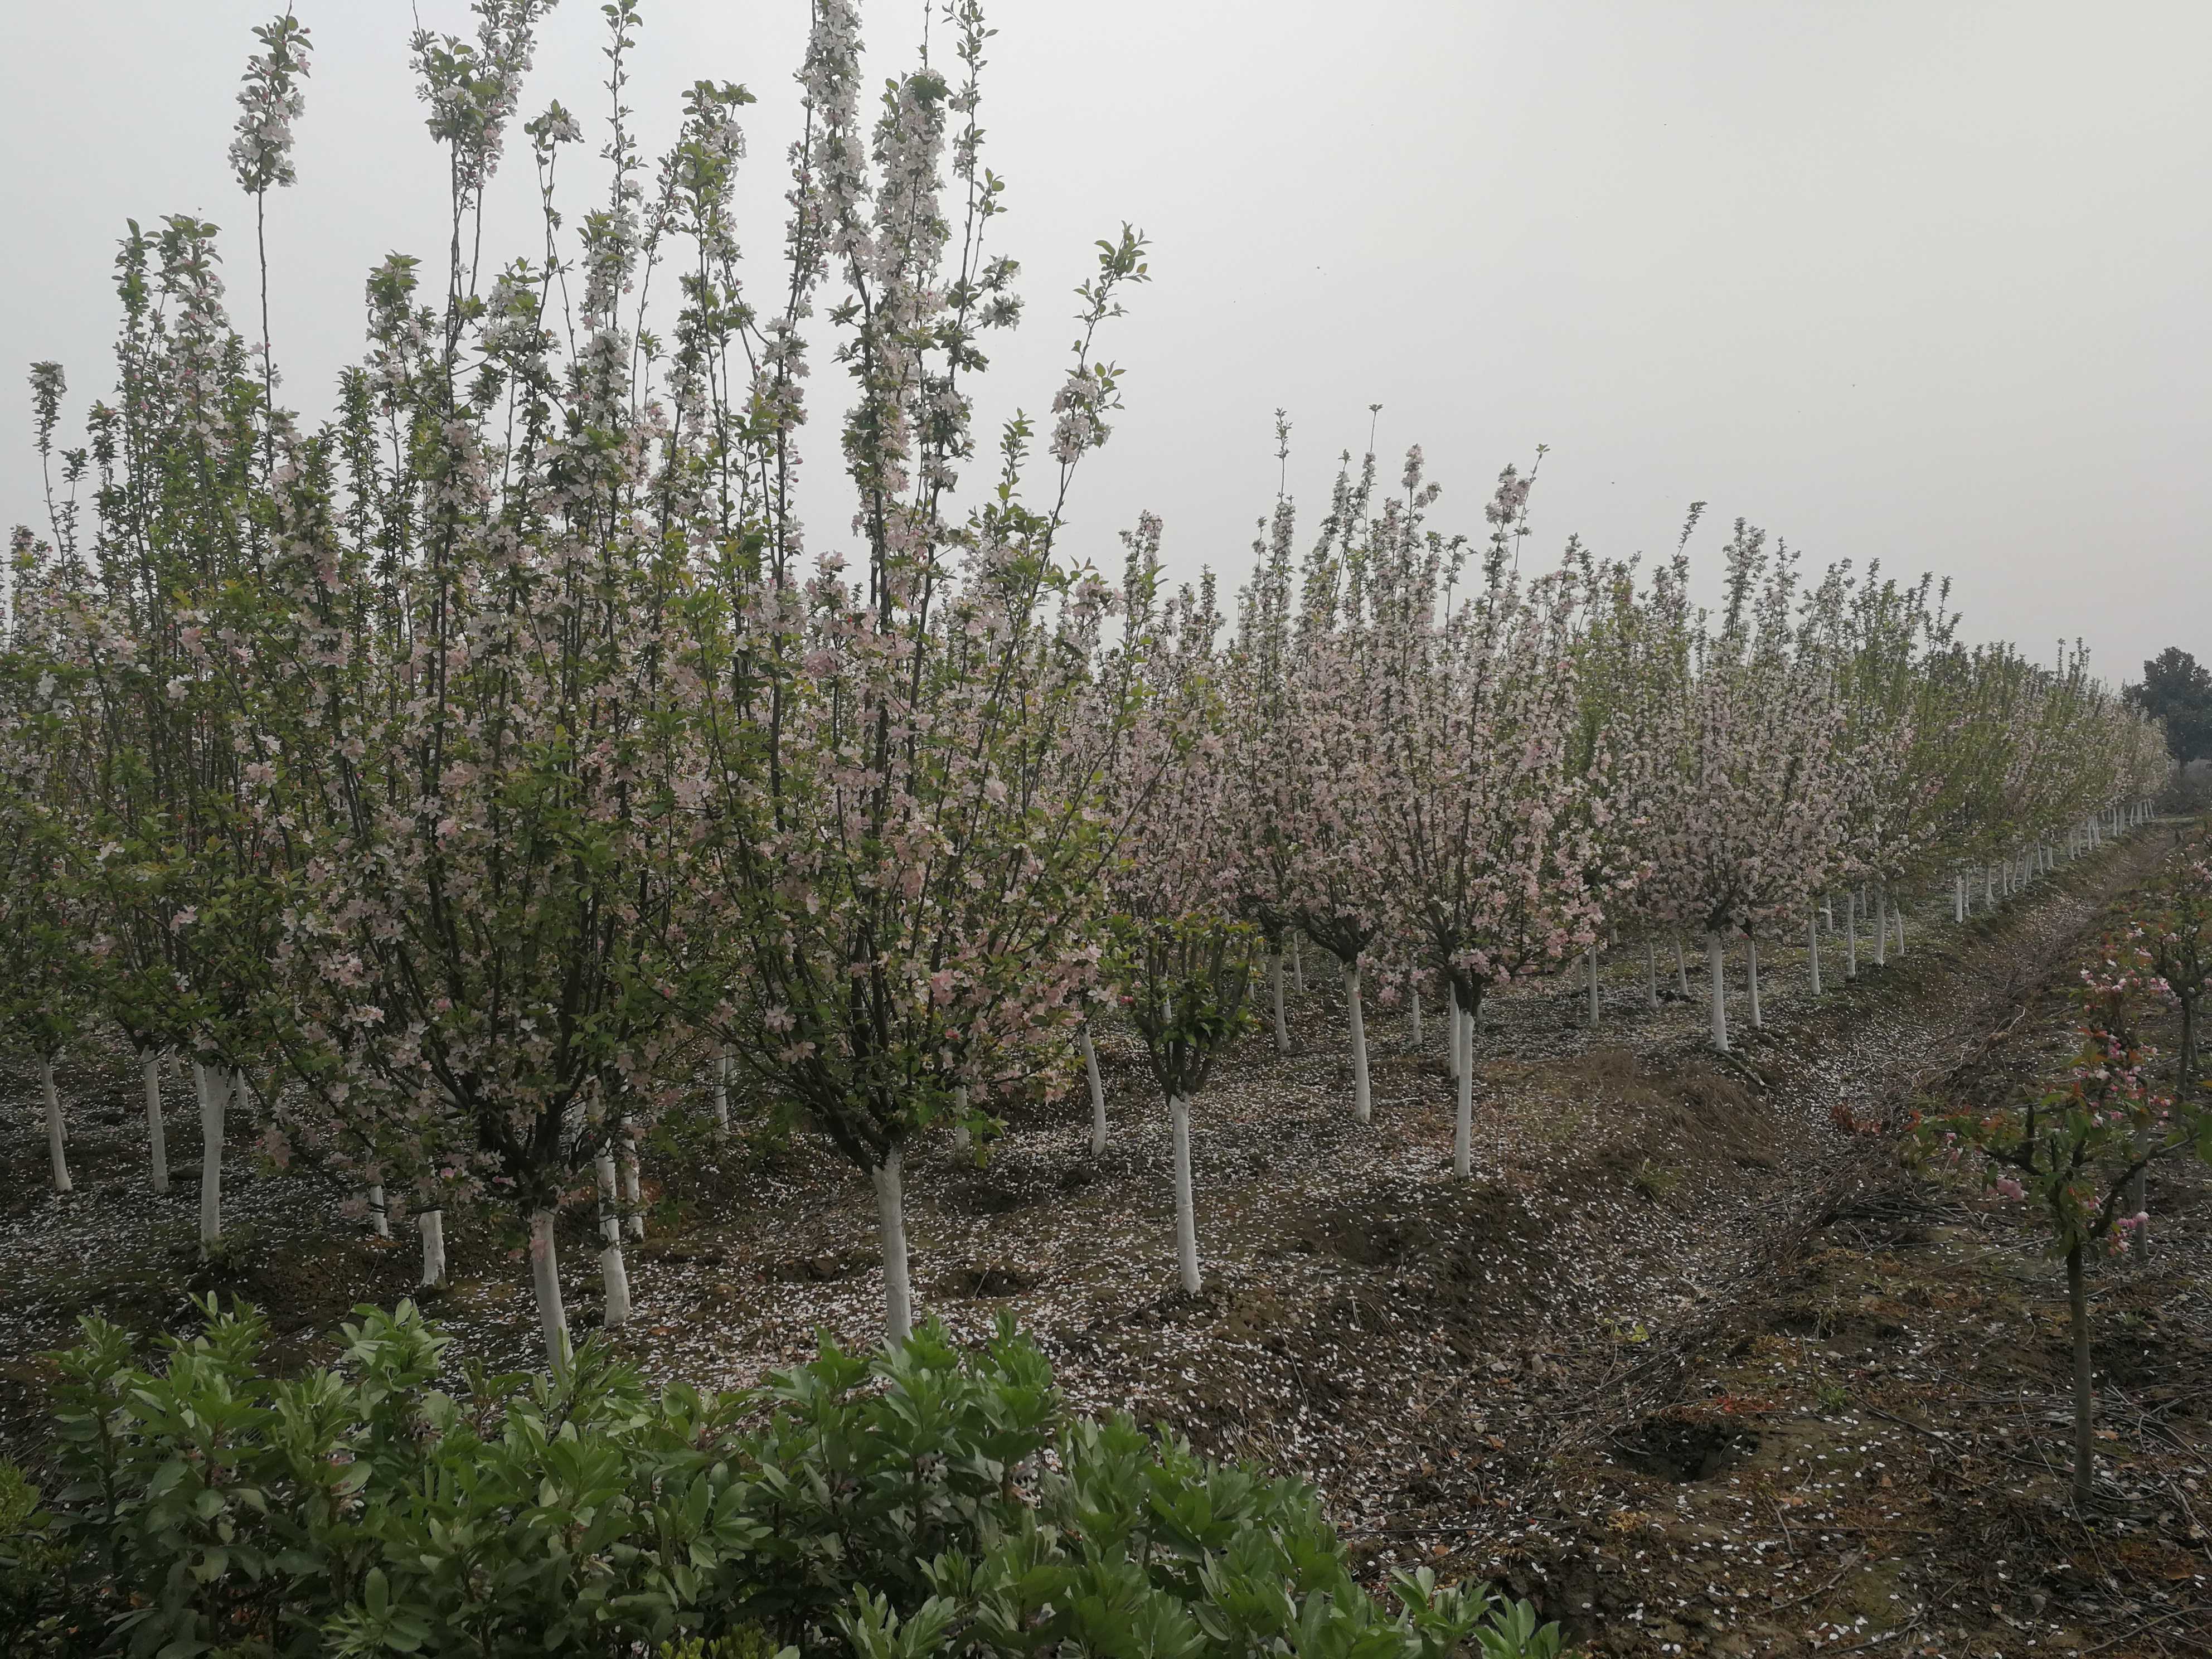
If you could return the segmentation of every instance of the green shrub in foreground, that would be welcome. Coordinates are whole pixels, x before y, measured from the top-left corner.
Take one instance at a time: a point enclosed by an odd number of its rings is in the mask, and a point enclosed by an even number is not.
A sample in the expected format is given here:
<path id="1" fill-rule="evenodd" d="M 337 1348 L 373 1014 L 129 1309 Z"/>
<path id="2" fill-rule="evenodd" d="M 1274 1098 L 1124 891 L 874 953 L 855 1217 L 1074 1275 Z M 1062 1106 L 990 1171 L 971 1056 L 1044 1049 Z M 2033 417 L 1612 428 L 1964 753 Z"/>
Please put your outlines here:
<path id="1" fill-rule="evenodd" d="M 1556 1654 L 1557 1631 L 1486 1595 L 1401 1574 L 1387 1607 L 1361 1591 L 1310 1486 L 1196 1457 L 1182 1442 L 1128 1421 L 1066 1419 L 1040 1352 L 1005 1324 L 984 1352 L 962 1355 L 934 1328 L 870 1360 L 823 1345 L 818 1358 L 749 1394 L 649 1393 L 635 1370 L 590 1344 L 562 1382 L 467 1370 L 458 1390 L 436 1386 L 447 1340 L 412 1305 L 358 1311 L 339 1369 L 278 1379 L 264 1369 L 262 1319 L 209 1303 L 204 1334 L 171 1341 L 157 1370 L 135 1366 L 125 1333 L 94 1319 L 63 1364 L 59 1457 L 66 1482 L 46 1514 L 22 1498 L 0 1547 L 0 1645 L 11 1654 L 121 1651 L 161 1659 L 213 1656 L 666 1655 L 666 1659 L 767 1659 L 784 1650 L 879 1659 L 1085 1653 L 1115 1659 L 1195 1659 L 1272 1653 L 1363 1659 Z"/>

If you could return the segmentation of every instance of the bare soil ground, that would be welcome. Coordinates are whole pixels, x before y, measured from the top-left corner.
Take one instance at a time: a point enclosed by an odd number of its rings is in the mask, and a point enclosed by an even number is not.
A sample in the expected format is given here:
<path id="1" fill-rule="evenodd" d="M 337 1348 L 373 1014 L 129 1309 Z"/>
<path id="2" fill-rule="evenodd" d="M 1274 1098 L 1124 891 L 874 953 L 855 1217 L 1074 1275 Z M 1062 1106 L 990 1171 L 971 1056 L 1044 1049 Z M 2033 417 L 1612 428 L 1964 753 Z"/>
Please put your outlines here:
<path id="1" fill-rule="evenodd" d="M 1884 1127 L 1917 1099 L 2015 1089 L 2065 1060 L 2065 982 L 2106 912 L 2172 845 L 2162 826 L 2045 879 L 1993 917 L 1954 925 L 1947 896 L 1914 912 L 1905 954 L 1844 986 L 1841 941 L 1822 943 L 1828 997 L 1808 998 L 1802 946 L 1761 951 L 1765 1030 L 1747 1031 L 1740 958 L 1732 964 L 1735 1058 L 1706 1048 L 1700 978 L 1649 1010 L 1640 945 L 1613 953 L 1597 1030 L 1572 983 L 1520 987 L 1484 1010 L 1474 1181 L 1454 1181 L 1441 1019 L 1416 1052 L 1398 1015 L 1370 1009 L 1374 1120 L 1353 1122 L 1340 994 L 1312 953 L 1287 1055 L 1247 1038 L 1195 1104 L 1194 1139 L 1206 1290 L 1188 1297 L 1175 1284 L 1165 1115 L 1126 1042 L 1101 1041 L 1115 1143 L 1094 1160 L 1079 1097 L 1015 1122 L 980 1169 L 939 1151 L 915 1160 L 908 1186 L 915 1276 L 924 1309 L 969 1339 L 1009 1313 L 1046 1348 L 1073 1404 L 1163 1420 L 1205 1446 L 1311 1478 L 1373 1571 L 1419 1562 L 1510 1583 L 1598 1653 L 2212 1653 L 2211 1210 L 2203 1182 L 2176 1175 L 2152 1191 L 2160 1243 L 2147 1267 L 2100 1270 L 2096 1303 L 2111 1504 L 2086 1518 L 2066 1508 L 2063 1287 L 2018 1218 L 1903 1171 Z M 242 1133 L 225 1167 L 236 1244 L 216 1268 L 196 1261 L 197 1127 L 179 1090 L 167 1119 L 174 1192 L 146 1192 L 138 1073 L 125 1054 L 90 1054 L 64 1071 L 78 1193 L 51 1194 L 31 1074 L 0 1073 L 0 1449 L 36 1467 L 53 1347 L 91 1310 L 153 1336 L 191 1323 L 190 1291 L 245 1294 L 269 1310 L 291 1359 L 325 1360 L 349 1307 L 410 1293 L 414 1242 L 377 1243 L 313 1174 L 259 1170 Z M 718 1148 L 697 1125 L 677 1125 L 647 1156 L 652 1235 L 630 1257 L 638 1318 L 621 1340 L 650 1373 L 732 1387 L 811 1354 L 818 1332 L 865 1346 L 878 1327 L 881 1290 L 868 1183 L 803 1131 Z M 448 1216 L 454 1282 L 434 1309 L 470 1355 L 527 1364 L 536 1327 L 511 1221 Z M 597 1317 L 586 1183 L 562 1232 L 566 1292 L 580 1326 Z"/>

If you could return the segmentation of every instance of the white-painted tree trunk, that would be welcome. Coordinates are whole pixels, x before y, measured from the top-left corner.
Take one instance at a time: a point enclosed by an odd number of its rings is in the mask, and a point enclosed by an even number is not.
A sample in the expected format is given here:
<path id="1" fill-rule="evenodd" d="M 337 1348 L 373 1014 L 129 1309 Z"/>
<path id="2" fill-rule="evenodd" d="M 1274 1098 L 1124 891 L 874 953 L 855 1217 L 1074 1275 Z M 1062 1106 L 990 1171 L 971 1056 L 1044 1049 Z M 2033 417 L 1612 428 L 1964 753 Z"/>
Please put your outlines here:
<path id="1" fill-rule="evenodd" d="M 532 1212 L 530 1220 L 530 1253 L 533 1288 L 550 1370 L 557 1379 L 566 1376 L 569 1364 L 571 1350 L 559 1278 L 554 1210 L 542 1209 Z"/>
<path id="2" fill-rule="evenodd" d="M 152 1191 L 157 1194 L 166 1194 L 170 1188 L 166 1148 L 165 1122 L 161 1091 L 161 1059 L 158 1051 L 149 1049 L 142 1057 L 142 1073 L 148 1134 Z"/>
<path id="3" fill-rule="evenodd" d="M 53 1061 L 50 1057 L 40 1061 L 40 1079 L 53 1187 L 57 1193 L 67 1193 L 74 1190 L 66 1158 L 66 1127 L 55 1081 Z"/>
<path id="4" fill-rule="evenodd" d="M 1905 906 L 1899 902 L 1892 904 L 1892 916 L 1895 926 L 1897 952 L 1900 958 L 1906 953 Z"/>
<path id="5" fill-rule="evenodd" d="M 1290 1051 L 1285 1007 L 1284 962 L 1282 951 L 1277 950 L 1269 955 L 1269 973 L 1274 1041 L 1279 1054 L 1287 1054 Z"/>
<path id="6" fill-rule="evenodd" d="M 1370 1121 L 1371 1108 L 1368 1054 L 1364 1029 L 1361 981 L 1357 961 L 1345 964 L 1343 974 L 1347 1007 L 1353 1079 L 1354 1116 L 1361 1124 Z"/>
<path id="7" fill-rule="evenodd" d="M 1598 1028 L 1600 1022 L 1600 993 L 1597 954 L 1596 947 L 1593 945 L 1587 952 L 1588 981 L 1587 988 L 1587 1016 L 1589 1027 L 1594 1030 Z"/>
<path id="8" fill-rule="evenodd" d="M 1685 949 L 1681 937 L 1678 933 L 1674 937 L 1674 942 L 1678 995 L 1686 1001 L 1690 994 L 1688 984 Z"/>
<path id="9" fill-rule="evenodd" d="M 1659 1006 L 1656 944 L 1656 939 L 1647 933 L 1646 939 L 1647 951 L 1646 998 L 1647 1008 L 1656 1010 Z"/>
<path id="10" fill-rule="evenodd" d="M 964 1159 L 973 1156 L 973 1136 L 966 1121 L 969 1107 L 969 1097 L 968 1086 L 963 1085 L 956 1086 L 954 1096 L 954 1126 L 952 1136 L 952 1146 L 956 1156 Z"/>
<path id="11" fill-rule="evenodd" d="M 623 1231 L 631 1241 L 642 1241 L 646 1236 L 647 1224 L 641 1190 L 641 1166 L 637 1143 L 632 1124 L 626 1117 L 621 1124 L 617 1152 L 624 1200 Z"/>
<path id="12" fill-rule="evenodd" d="M 1857 949 L 1857 921 L 1856 893 L 1847 889 L 1845 895 L 1844 936 L 1846 943 L 1845 977 L 1847 981 L 1855 981 L 1858 972 Z"/>
<path id="13" fill-rule="evenodd" d="M 1189 1107 L 1187 1100 L 1177 1096 L 1169 1101 L 1171 1123 L 1178 1261 L 1182 1287 L 1187 1293 L 1196 1294 L 1201 1287 L 1196 1234 L 1190 1153 Z"/>
<path id="14" fill-rule="evenodd" d="M 1420 994 L 1418 988 L 1410 990 L 1408 1015 L 1409 1022 L 1409 1045 L 1415 1053 L 1419 1053 L 1423 1046 L 1422 1014 Z"/>
<path id="15" fill-rule="evenodd" d="M 731 1126 L 731 1087 L 733 1068 L 733 1056 L 726 1047 L 717 1052 L 715 1065 L 715 1076 L 713 1091 L 713 1103 L 718 1133 L 727 1135 Z"/>
<path id="16" fill-rule="evenodd" d="M 885 1281 L 885 1334 L 888 1344 L 901 1345 L 912 1336 L 913 1310 L 908 1255 L 903 1214 L 902 1157 L 896 1146 L 871 1172 L 877 1200 Z"/>
<path id="17" fill-rule="evenodd" d="M 391 1232 L 385 1189 L 381 1183 L 371 1183 L 366 1191 L 368 1217 L 374 1235 L 380 1239 L 390 1239 Z"/>
<path id="18" fill-rule="evenodd" d="M 1808 973 L 1811 995 L 1817 1000 L 1822 994 L 1820 977 L 1820 926 L 1817 915 L 1808 919 Z"/>
<path id="19" fill-rule="evenodd" d="M 222 1170 L 225 1130 L 225 1107 L 229 1091 L 218 1069 L 195 1060 L 193 1075 L 199 1103 L 203 1149 L 199 1210 L 199 1237 L 204 1256 L 221 1238 L 222 1195 Z"/>
<path id="20" fill-rule="evenodd" d="M 1763 1029 L 1763 1019 L 1759 992 L 1759 958 L 1755 936 L 1747 935 L 1747 978 L 1750 1024 L 1753 1030 Z"/>
<path id="21" fill-rule="evenodd" d="M 447 1278 L 447 1266 L 442 1225 L 442 1210 L 435 1207 L 418 1211 L 416 1218 L 422 1247 L 421 1288 L 430 1289 L 443 1286 Z"/>
<path id="22" fill-rule="evenodd" d="M 1886 966 L 1889 931 L 1889 900 L 1886 885 L 1877 886 L 1875 896 L 1875 918 L 1876 921 L 1875 961 L 1876 966 Z"/>
<path id="23" fill-rule="evenodd" d="M 627 1323 L 630 1311 L 630 1297 L 623 1245 L 623 1218 L 618 1198 L 616 1159 L 611 1148 L 603 1146 L 594 1159 L 599 1206 L 600 1266 L 605 1305 L 604 1329 L 618 1330 Z"/>
<path id="24" fill-rule="evenodd" d="M 1085 1065 L 1091 1111 L 1091 1151 L 1094 1156 L 1103 1155 L 1108 1146 L 1109 1127 L 1102 1079 L 1089 1024 L 1085 1022 L 1079 1027 L 1079 1042 Z"/>
<path id="25" fill-rule="evenodd" d="M 1454 1136 L 1454 1167 L 1455 1175 L 1462 1179 L 1471 1176 L 1472 1115 L 1472 1057 L 1474 1044 L 1474 1014 L 1455 1010 L 1455 1048 L 1457 1062 L 1458 1082 Z"/>
<path id="26" fill-rule="evenodd" d="M 1725 1052 L 1729 1049 L 1725 1004 L 1724 947 L 1721 936 L 1716 933 L 1707 935 L 1706 948 L 1710 984 L 1710 1020 L 1712 1042 L 1717 1049 Z"/>
<path id="27" fill-rule="evenodd" d="M 232 1069 L 229 1079 L 232 1097 L 243 1125 L 250 1127 L 256 1119 L 255 1107 L 247 1074 L 243 1067 Z"/>

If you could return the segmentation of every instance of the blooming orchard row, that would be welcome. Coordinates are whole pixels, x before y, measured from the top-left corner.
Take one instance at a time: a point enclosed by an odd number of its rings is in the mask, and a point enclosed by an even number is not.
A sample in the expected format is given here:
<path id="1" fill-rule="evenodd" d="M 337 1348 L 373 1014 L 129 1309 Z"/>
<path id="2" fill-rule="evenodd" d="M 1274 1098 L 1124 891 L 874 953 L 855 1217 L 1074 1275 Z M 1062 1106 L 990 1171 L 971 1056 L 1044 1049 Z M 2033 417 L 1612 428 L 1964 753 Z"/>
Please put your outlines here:
<path id="1" fill-rule="evenodd" d="M 447 1206 L 492 1203 L 526 1224 L 550 1353 L 566 1352 L 553 1221 L 585 1170 L 597 1178 L 609 1323 L 627 1312 L 623 1242 L 640 1231 L 639 1132 L 678 1107 L 791 1106 L 876 1186 L 893 1334 L 909 1324 L 902 1169 L 922 1137 L 988 1134 L 1008 1109 L 1088 1074 L 1097 1146 L 1108 1132 L 1089 1024 L 1117 1009 L 1135 1030 L 1173 1120 L 1182 1278 L 1199 1284 L 1188 1103 L 1265 994 L 1282 1042 L 1284 955 L 1306 940 L 1338 961 L 1349 997 L 1356 1115 L 1369 1115 L 1364 995 L 1448 1007 L 1458 1085 L 1456 1169 L 1472 1167 L 1472 1044 L 1490 991 L 1640 939 L 1655 997 L 1658 942 L 1707 949 L 1719 1044 L 1725 943 L 1762 940 L 1791 937 L 1868 887 L 1887 949 L 1892 894 L 1948 882 L 1958 908 L 2109 829 L 2164 775 L 2158 736 L 2085 672 L 1959 643 L 1942 593 L 1836 568 L 1808 578 L 1792 553 L 1739 522 L 1717 615 L 1692 605 L 1686 552 L 1648 572 L 1570 546 L 1555 569 L 1522 573 L 1531 476 L 1507 469 L 1474 543 L 1430 527 L 1437 495 L 1415 450 L 1395 488 L 1348 461 L 1306 552 L 1287 497 L 1263 523 L 1253 576 L 1225 617 L 1212 582 L 1170 589 L 1155 520 L 1129 532 L 1118 587 L 1063 546 L 1072 478 L 1121 401 L 1099 336 L 1147 272 L 1139 235 L 1104 240 L 1048 417 L 1012 419 L 979 459 L 970 400 L 988 335 L 1018 319 L 1015 265 L 992 241 L 1003 183 L 982 164 L 978 85 L 989 34 L 974 0 L 951 0 L 934 45 L 864 113 L 857 10 L 817 3 L 780 259 L 747 282 L 732 210 L 744 88 L 701 81 L 658 164 L 639 153 L 624 101 L 636 7 L 611 5 L 605 193 L 570 223 L 553 204 L 580 124 L 559 106 L 520 118 L 542 0 L 479 0 L 473 39 L 416 34 L 413 58 L 452 186 L 442 269 L 394 254 L 368 276 L 367 349 L 318 427 L 279 404 L 261 260 L 261 344 L 230 322 L 213 225 L 179 216 L 122 242 L 116 387 L 66 444 L 60 367 L 33 370 L 47 528 L 15 534 L 0 736 L 11 842 L 1 990 L 9 1039 L 45 1064 L 57 1184 L 68 1182 L 52 1060 L 93 1024 L 120 1029 L 143 1059 L 155 1184 L 167 1188 L 158 1072 L 165 1053 L 191 1057 L 202 1112 L 201 1237 L 218 1241 L 227 1112 L 265 1124 L 264 1150 L 347 1182 L 380 1231 L 411 1212 L 434 1280 Z M 290 164 L 312 42 L 289 16 L 260 31 L 232 159 L 260 227 Z M 854 509 L 846 532 L 811 546 L 794 506 L 814 368 L 825 356 L 850 378 L 836 428 Z M 544 203 L 544 248 L 498 265 L 480 255 L 483 204 L 519 133 Z"/>

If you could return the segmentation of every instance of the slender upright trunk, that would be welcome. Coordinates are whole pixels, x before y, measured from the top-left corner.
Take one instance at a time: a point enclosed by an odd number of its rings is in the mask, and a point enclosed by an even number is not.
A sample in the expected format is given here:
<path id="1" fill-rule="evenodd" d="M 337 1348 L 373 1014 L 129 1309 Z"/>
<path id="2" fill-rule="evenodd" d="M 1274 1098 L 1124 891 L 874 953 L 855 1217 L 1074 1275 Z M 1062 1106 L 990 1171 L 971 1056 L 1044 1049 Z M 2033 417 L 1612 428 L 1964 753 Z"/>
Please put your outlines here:
<path id="1" fill-rule="evenodd" d="M 1892 903 L 1891 912 L 1896 932 L 1897 952 L 1900 958 L 1905 955 L 1906 947 L 1905 908 L 1901 901 Z"/>
<path id="2" fill-rule="evenodd" d="M 1370 1121 L 1371 1111 L 1370 1089 L 1359 969 L 1356 960 L 1345 965 L 1343 977 L 1347 1006 L 1353 1078 L 1355 1117 L 1361 1124 Z"/>
<path id="3" fill-rule="evenodd" d="M 1421 999 L 1419 990 L 1416 988 L 1410 991 L 1408 1015 L 1409 1022 L 1409 1044 L 1413 1051 L 1418 1054 L 1423 1046 Z"/>
<path id="4" fill-rule="evenodd" d="M 1177 1253 L 1182 1287 L 1186 1293 L 1196 1294 L 1201 1286 L 1196 1235 L 1190 1152 L 1189 1109 L 1188 1100 L 1180 1096 L 1170 1097 L 1169 1103 L 1172 1133 Z"/>
<path id="5" fill-rule="evenodd" d="M 1678 995 L 1686 1001 L 1690 994 L 1687 978 L 1686 957 L 1683 940 L 1678 933 L 1674 937 L 1674 946 Z"/>
<path id="6" fill-rule="evenodd" d="M 565 1376 L 568 1369 L 571 1350 L 559 1279 L 554 1210 L 546 1208 L 534 1211 L 530 1217 L 530 1252 L 533 1286 L 550 1370 L 557 1380 Z"/>
<path id="7" fill-rule="evenodd" d="M 611 1148 L 603 1146 L 594 1159 L 599 1208 L 599 1226 L 602 1243 L 599 1254 L 605 1304 L 604 1328 L 612 1331 L 623 1328 L 628 1322 L 631 1305 L 623 1243 L 623 1218 L 618 1198 L 616 1160 Z"/>
<path id="8" fill-rule="evenodd" d="M 1091 1149 L 1094 1157 L 1103 1155 L 1107 1147 L 1109 1130 L 1102 1080 L 1090 1027 L 1086 1021 L 1079 1027 L 1079 1042 L 1085 1065 L 1091 1111 Z"/>
<path id="9" fill-rule="evenodd" d="M 380 1239 L 388 1239 L 392 1237 L 384 1186 L 380 1182 L 369 1184 L 367 1192 L 368 1215 L 374 1235 Z"/>
<path id="10" fill-rule="evenodd" d="M 642 1200 L 640 1161 L 633 1125 L 626 1117 L 621 1123 L 618 1152 L 624 1204 L 623 1219 L 624 1234 L 633 1241 L 642 1241 L 646 1235 L 646 1217 Z"/>
<path id="11" fill-rule="evenodd" d="M 1808 919 L 1808 963 L 1810 990 L 1813 997 L 1817 1000 L 1822 994 L 1820 979 L 1819 922 L 1817 916 Z"/>
<path id="12" fill-rule="evenodd" d="M 1647 933 L 1646 941 L 1647 947 L 1646 1001 L 1647 1008 L 1656 1010 L 1659 1005 L 1656 944 L 1656 939 Z"/>
<path id="13" fill-rule="evenodd" d="M 1449 1023 L 1448 1048 L 1448 1072 L 1456 1080 L 1462 1072 L 1461 1048 L 1462 1029 L 1460 1024 L 1461 1012 L 1455 985 L 1448 987 L 1448 1017 Z"/>
<path id="14" fill-rule="evenodd" d="M 1710 1010 L 1711 1038 L 1716 1048 L 1726 1053 L 1729 1048 L 1724 997 L 1725 987 L 1724 948 L 1720 933 L 1713 933 L 1707 935 L 1706 948 L 1710 982 Z"/>
<path id="15" fill-rule="evenodd" d="M 422 1262 L 420 1288 L 433 1289 L 443 1286 L 448 1275 L 441 1208 L 433 1207 L 417 1211 L 417 1223 L 422 1247 Z"/>
<path id="16" fill-rule="evenodd" d="M 730 1050 L 726 1047 L 719 1050 L 716 1056 L 713 1101 L 718 1134 L 727 1135 L 731 1127 L 730 1098 L 733 1058 Z"/>
<path id="17" fill-rule="evenodd" d="M 142 1070 L 149 1153 L 152 1190 L 157 1194 L 166 1194 L 170 1188 L 166 1149 L 165 1125 L 161 1090 L 161 1061 L 158 1051 L 149 1049 L 142 1055 Z"/>
<path id="18" fill-rule="evenodd" d="M 2073 1358 L 2075 1462 L 2072 1494 L 2077 1505 L 2087 1504 L 2092 1496 L 2094 1471 L 2094 1405 L 2090 1335 L 2082 1245 L 2077 1243 L 2069 1252 L 2066 1260 Z"/>
<path id="19" fill-rule="evenodd" d="M 1889 902 L 1887 885 L 1877 885 L 1875 896 L 1875 912 L 1876 927 L 1875 963 L 1877 967 L 1887 966 L 1889 927 Z"/>
<path id="20" fill-rule="evenodd" d="M 40 1078 L 53 1186 L 56 1193 L 68 1193 L 73 1189 L 66 1158 L 66 1127 L 54 1078 L 53 1061 L 50 1056 L 41 1060 Z"/>
<path id="21" fill-rule="evenodd" d="M 1455 1175 L 1462 1179 L 1471 1176 L 1472 1120 L 1472 1059 L 1475 1021 L 1472 1011 L 1458 1010 L 1455 1004 L 1454 1020 L 1455 1029 L 1454 1045 L 1458 1079 L 1454 1141 L 1454 1167 Z"/>
<path id="22" fill-rule="evenodd" d="M 1856 980 L 1858 970 L 1857 949 L 1857 922 L 1856 894 L 1848 889 L 1846 892 L 1844 936 L 1846 942 L 1846 963 L 1845 977 L 1848 981 Z"/>
<path id="23" fill-rule="evenodd" d="M 1274 1041 L 1279 1054 L 1287 1054 L 1290 1051 L 1285 1009 L 1284 965 L 1282 951 L 1279 949 L 1269 955 L 1269 972 Z"/>
<path id="24" fill-rule="evenodd" d="M 203 1148 L 199 1212 L 199 1237 L 204 1258 L 221 1239 L 222 1188 L 221 1184 L 225 1129 L 225 1105 L 229 1091 L 216 1068 L 195 1060 L 194 1079 L 199 1102 Z"/>
<path id="25" fill-rule="evenodd" d="M 967 1085 L 956 1086 L 954 1099 L 954 1124 L 951 1142 L 955 1155 L 964 1159 L 971 1157 L 973 1151 L 973 1136 L 967 1121 L 969 1097 Z"/>
<path id="26" fill-rule="evenodd" d="M 1759 976 L 1759 959 L 1755 936 L 1747 934 L 1747 976 L 1750 1024 L 1753 1030 L 1763 1029 Z"/>
<path id="27" fill-rule="evenodd" d="M 1593 945 L 1587 952 L 1588 981 L 1588 1022 L 1589 1028 L 1595 1030 L 1600 1024 L 1600 994 L 1596 945 Z"/>
<path id="28" fill-rule="evenodd" d="M 1298 996 L 1303 997 L 1306 992 L 1303 976 L 1301 942 L 1295 935 L 1291 941 L 1291 954 L 1294 990 Z"/>
<path id="29" fill-rule="evenodd" d="M 876 1194 L 885 1279 L 885 1329 L 887 1343 L 895 1346 L 906 1342 L 912 1334 L 912 1300 L 908 1248 L 904 1224 L 901 1151 L 895 1146 L 871 1172 Z"/>
<path id="30" fill-rule="evenodd" d="M 229 1079 L 232 1095 L 243 1127 L 250 1129 L 258 1115 L 246 1072 L 243 1067 L 232 1069 Z"/>

